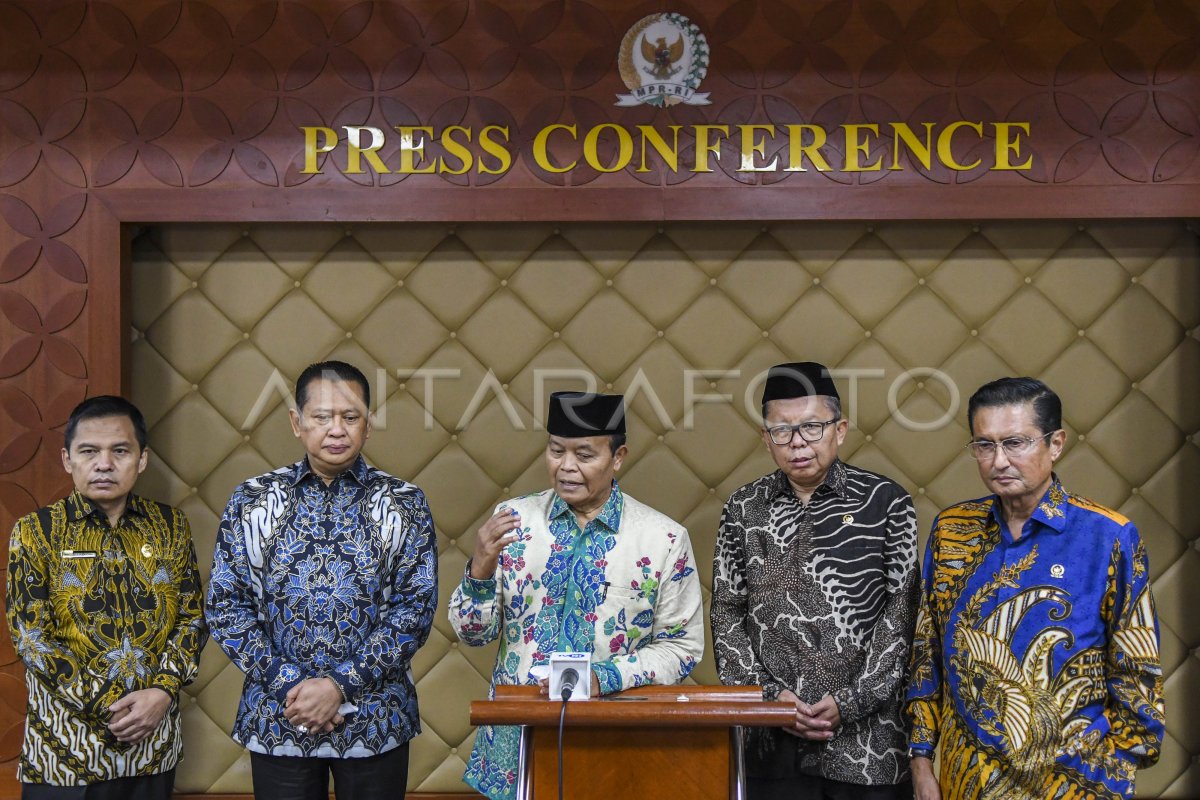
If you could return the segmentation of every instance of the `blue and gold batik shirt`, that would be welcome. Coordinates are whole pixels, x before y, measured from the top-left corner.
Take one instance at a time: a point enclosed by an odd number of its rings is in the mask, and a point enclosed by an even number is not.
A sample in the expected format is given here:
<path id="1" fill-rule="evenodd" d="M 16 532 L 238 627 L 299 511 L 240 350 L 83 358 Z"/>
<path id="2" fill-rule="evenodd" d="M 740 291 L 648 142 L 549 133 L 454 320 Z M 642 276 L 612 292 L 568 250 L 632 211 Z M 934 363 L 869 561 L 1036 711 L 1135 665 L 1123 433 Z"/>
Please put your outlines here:
<path id="1" fill-rule="evenodd" d="M 592 652 L 592 670 L 603 694 L 649 684 L 677 684 L 691 672 L 704 650 L 701 592 L 687 529 L 621 491 L 614 481 L 610 497 L 597 515 L 581 530 L 570 506 L 551 490 L 511 500 L 504 505 L 519 512 L 522 523 L 517 539 L 502 550 L 495 575 L 487 581 L 470 578 L 470 563 L 450 602 L 449 619 L 461 641 L 479 647 L 499 639 L 499 648 L 492 676 L 492 686 L 537 684 L 529 669 L 549 663 L 550 654 L 557 651 Z M 478 731 L 464 781 L 494 800 L 512 800 L 516 793 L 519 729 L 512 726 L 484 726 Z"/>
<path id="2" fill-rule="evenodd" d="M 26 668 L 28 709 L 17 779 L 28 783 L 73 786 L 165 772 L 177 766 L 181 751 L 179 703 L 173 702 L 158 727 L 137 744 L 119 743 L 107 728 L 110 705 L 132 691 L 158 687 L 177 701 L 181 687 L 195 677 L 205 636 L 200 580 L 188 521 L 181 510 L 130 494 L 117 525 L 110 525 L 104 511 L 76 491 L 70 496 L 19 519 L 10 540 L 7 589 L 7 614 L 13 643 Z"/>
<path id="3" fill-rule="evenodd" d="M 310 469 L 307 459 L 245 482 L 234 491 L 220 524 L 206 608 L 213 638 L 246 676 L 232 736 L 252 751 L 280 756 L 367 757 L 398 747 L 420 732 L 416 694 L 410 670 L 411 658 L 428 637 L 437 600 L 437 552 L 427 500 L 419 488 L 369 466 L 360 456 L 352 466 L 327 485 Z M 357 710 L 345 714 L 345 721 L 329 733 L 298 733 L 283 716 L 287 692 L 305 679 L 330 676 Z"/>
<path id="4" fill-rule="evenodd" d="M 1015 541 L 1004 522 L 998 497 L 993 496 L 956 505 L 938 514 L 927 545 L 906 712 L 912 727 L 910 744 L 914 750 L 929 752 L 940 745 L 940 785 L 943 798 L 1119 798 L 1132 796 L 1135 769 L 1157 761 L 1164 731 L 1163 685 L 1158 650 L 1158 633 L 1146 553 L 1135 525 L 1118 513 L 1066 492 L 1057 477 Z"/>

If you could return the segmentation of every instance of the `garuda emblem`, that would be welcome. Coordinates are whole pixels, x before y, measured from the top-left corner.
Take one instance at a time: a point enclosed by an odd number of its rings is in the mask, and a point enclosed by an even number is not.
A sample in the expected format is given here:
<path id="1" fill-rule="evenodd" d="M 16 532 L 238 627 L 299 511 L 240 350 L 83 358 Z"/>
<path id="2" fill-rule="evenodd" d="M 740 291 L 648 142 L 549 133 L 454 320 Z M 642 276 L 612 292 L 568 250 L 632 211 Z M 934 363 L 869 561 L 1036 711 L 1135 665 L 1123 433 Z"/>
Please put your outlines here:
<path id="1" fill-rule="evenodd" d="M 643 104 L 664 107 L 680 104 L 699 105 L 709 104 L 708 94 L 695 91 L 707 73 L 709 61 L 709 50 L 706 39 L 697 26 L 680 14 L 671 12 L 650 15 L 640 20 L 626 33 L 621 45 L 618 61 L 621 76 L 630 93 L 617 95 L 617 106 L 632 106 Z"/>

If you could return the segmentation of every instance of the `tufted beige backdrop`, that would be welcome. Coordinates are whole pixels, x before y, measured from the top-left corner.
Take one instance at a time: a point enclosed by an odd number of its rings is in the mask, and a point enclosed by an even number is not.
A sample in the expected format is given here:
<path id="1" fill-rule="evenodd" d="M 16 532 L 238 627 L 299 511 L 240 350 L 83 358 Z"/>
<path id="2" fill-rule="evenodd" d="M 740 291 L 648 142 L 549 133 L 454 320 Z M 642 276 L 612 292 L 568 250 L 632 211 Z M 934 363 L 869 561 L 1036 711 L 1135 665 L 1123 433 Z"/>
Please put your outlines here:
<path id="1" fill-rule="evenodd" d="M 472 547 L 476 527 L 497 500 L 545 486 L 535 403 L 539 370 L 575 370 L 595 376 L 600 389 L 632 392 L 631 456 L 620 478 L 625 489 L 688 525 L 708 596 L 715 529 L 722 501 L 733 489 L 770 468 L 743 398 L 754 377 L 774 362 L 804 357 L 855 372 L 841 381 L 855 425 L 842 454 L 856 464 L 894 476 L 914 494 L 923 533 L 938 507 L 982 493 L 973 462 L 963 455 L 965 398 L 986 379 L 1026 373 L 1046 379 L 1063 397 L 1070 444 L 1059 471 L 1069 487 L 1119 509 L 1137 521 L 1148 542 L 1159 609 L 1168 703 L 1168 733 L 1161 764 L 1139 780 L 1139 796 L 1185 797 L 1200 794 L 1200 617 L 1200 525 L 1190 503 L 1200 485 L 1200 341 L 1200 246 L 1183 222 L 849 225 L 719 223 L 652 225 L 355 225 L 173 226 L 143 230 L 133 249 L 132 348 L 134 397 L 148 415 L 155 458 L 141 489 L 187 510 L 206 577 L 219 513 L 236 482 L 299 457 L 280 391 L 310 361 L 336 356 L 361 366 L 374 381 L 380 419 L 366 452 L 372 462 L 421 486 L 429 495 L 439 535 L 442 606 L 429 642 L 415 660 L 424 729 L 412 748 L 411 790 L 462 791 L 460 776 L 473 739 L 466 706 L 485 693 L 493 652 L 460 648 L 445 619 L 444 605 Z M 248 792 L 248 759 L 228 737 L 242 677 L 211 644 L 185 701 L 186 758 L 177 785 L 184 792 Z M 701 683 L 716 682 L 710 654 L 693 676 Z M 580 388 L 580 379 L 559 376 L 544 388 Z M 414 369 L 459 371 L 413 378 Z M 950 408 L 958 408 L 949 423 L 930 427 Z"/>

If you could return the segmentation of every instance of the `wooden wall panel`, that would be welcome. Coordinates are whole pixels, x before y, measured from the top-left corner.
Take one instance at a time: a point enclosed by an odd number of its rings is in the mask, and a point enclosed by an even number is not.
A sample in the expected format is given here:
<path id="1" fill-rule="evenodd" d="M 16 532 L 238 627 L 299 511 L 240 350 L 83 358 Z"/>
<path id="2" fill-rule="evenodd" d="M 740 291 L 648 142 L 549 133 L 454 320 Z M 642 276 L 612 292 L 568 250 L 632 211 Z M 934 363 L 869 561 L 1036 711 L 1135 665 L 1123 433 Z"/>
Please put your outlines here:
<path id="1" fill-rule="evenodd" d="M 57 457 L 65 415 L 79 398 L 128 386 L 122 294 L 122 223 L 165 220 L 327 220 L 1035 218 L 1200 216 L 1200 9 L 1191 0 L 761 0 L 679 3 L 344 0 L 124 0 L 20 0 L 0 3 L 0 529 L 67 488 Z M 1031 121 L 1035 162 L 1031 171 L 955 173 L 939 168 L 863 173 L 740 173 L 728 147 L 712 173 L 542 171 L 528 157 L 533 133 L 549 123 L 671 124 L 941 122 L 959 118 Z M 328 158 L 322 175 L 304 175 L 300 125 L 508 125 L 517 148 L 515 164 L 505 175 L 346 175 Z M 686 14 L 708 36 L 712 61 L 702 89 L 712 94 L 712 106 L 617 108 L 617 49 L 626 30 L 645 14 L 671 9 Z M 0 760 L 14 757 L 20 720 L 19 666 L 7 644 L 0 651 Z"/>

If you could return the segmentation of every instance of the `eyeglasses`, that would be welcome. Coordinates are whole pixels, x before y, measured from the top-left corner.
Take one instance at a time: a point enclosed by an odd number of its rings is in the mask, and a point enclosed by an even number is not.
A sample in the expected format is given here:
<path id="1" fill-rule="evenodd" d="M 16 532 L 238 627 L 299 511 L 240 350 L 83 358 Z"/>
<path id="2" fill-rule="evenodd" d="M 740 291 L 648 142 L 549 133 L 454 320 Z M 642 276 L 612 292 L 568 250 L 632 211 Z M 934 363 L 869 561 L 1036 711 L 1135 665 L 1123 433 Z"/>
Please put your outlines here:
<path id="1" fill-rule="evenodd" d="M 795 434 L 799 433 L 804 441 L 810 443 L 815 443 L 821 440 L 827 427 L 840 421 L 840 416 L 828 421 L 822 422 L 807 422 L 796 425 L 786 425 L 774 426 L 767 428 L 771 441 L 777 445 L 785 445 L 791 442 Z"/>
<path id="2" fill-rule="evenodd" d="M 995 457 L 997 446 L 1002 447 L 1007 458 L 1019 457 L 1028 454 L 1035 443 L 1044 440 L 1058 431 L 1050 431 L 1038 437 L 1014 436 L 1005 438 L 999 441 L 987 440 L 973 440 L 965 446 L 977 461 L 988 461 Z"/>

